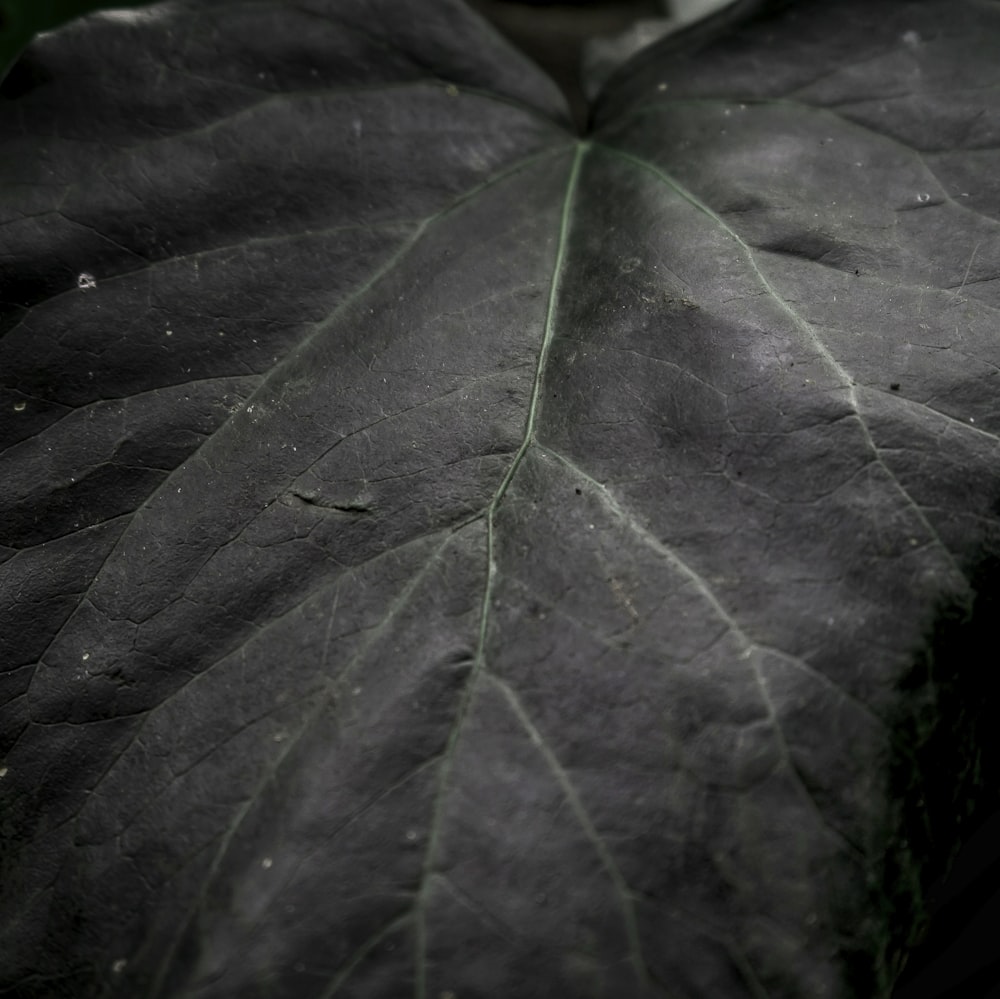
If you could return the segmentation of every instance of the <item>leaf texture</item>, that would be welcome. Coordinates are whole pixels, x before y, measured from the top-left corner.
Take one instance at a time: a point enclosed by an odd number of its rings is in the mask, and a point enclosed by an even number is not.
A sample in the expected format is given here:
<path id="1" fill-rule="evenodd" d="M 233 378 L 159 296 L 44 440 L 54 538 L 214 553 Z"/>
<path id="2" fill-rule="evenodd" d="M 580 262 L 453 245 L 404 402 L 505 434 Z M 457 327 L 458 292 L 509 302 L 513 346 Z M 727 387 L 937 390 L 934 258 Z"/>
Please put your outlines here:
<path id="1" fill-rule="evenodd" d="M 3 798 L 0 986 L 16 996 L 272 997 L 832 997 L 887 994 L 917 919 L 930 842 L 908 841 L 914 801 L 932 791 L 919 750 L 952 716 L 929 652 L 942 619 L 973 607 L 984 561 L 997 551 L 1000 207 L 995 3 L 801 3 L 689 55 L 656 47 L 621 68 L 598 100 L 592 134 L 576 138 L 556 88 L 457 1 L 298 0 L 294 3 L 183 3 L 85 19 L 37 42 L 8 77 L 0 113 L 0 441 Z M 967 728 L 946 783 L 967 786 L 976 753 Z"/>

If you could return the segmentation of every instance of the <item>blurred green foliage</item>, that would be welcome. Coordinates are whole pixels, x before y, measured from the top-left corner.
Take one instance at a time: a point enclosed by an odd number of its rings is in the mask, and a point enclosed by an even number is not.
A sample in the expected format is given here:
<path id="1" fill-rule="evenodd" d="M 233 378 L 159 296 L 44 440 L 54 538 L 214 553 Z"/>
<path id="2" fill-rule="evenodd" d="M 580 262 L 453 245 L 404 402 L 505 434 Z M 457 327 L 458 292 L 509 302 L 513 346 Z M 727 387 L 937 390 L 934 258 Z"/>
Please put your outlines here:
<path id="1" fill-rule="evenodd" d="M 20 53 L 36 33 L 49 30 L 69 20 L 97 9 L 135 7 L 146 5 L 151 0 L 0 0 L 0 81 Z"/>

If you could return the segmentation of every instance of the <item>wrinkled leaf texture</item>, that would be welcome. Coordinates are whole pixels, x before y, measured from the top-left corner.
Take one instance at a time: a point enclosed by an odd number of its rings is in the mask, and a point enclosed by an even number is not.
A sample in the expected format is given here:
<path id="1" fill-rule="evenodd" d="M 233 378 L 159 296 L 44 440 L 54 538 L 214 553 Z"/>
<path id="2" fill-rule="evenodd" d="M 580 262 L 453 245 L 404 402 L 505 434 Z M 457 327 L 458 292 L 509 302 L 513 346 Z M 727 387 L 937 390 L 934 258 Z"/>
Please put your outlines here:
<path id="1" fill-rule="evenodd" d="M 556 87 L 456 0 L 177 3 L 134 15 L 94 16 L 37 41 L 7 79 L 0 114 L 2 342 L 2 883 L 0 984 L 14 996 L 273 997 L 824 997 L 886 994 L 920 913 L 920 886 L 932 843 L 919 809 L 933 785 L 919 751 L 947 721 L 934 634 L 969 613 L 984 557 L 997 549 L 1000 218 L 1000 10 L 995 2 L 802 2 L 694 53 L 654 48 L 622 68 L 599 99 L 589 136 L 576 137 Z M 944 783 L 967 786 L 975 749 L 966 745 Z"/>

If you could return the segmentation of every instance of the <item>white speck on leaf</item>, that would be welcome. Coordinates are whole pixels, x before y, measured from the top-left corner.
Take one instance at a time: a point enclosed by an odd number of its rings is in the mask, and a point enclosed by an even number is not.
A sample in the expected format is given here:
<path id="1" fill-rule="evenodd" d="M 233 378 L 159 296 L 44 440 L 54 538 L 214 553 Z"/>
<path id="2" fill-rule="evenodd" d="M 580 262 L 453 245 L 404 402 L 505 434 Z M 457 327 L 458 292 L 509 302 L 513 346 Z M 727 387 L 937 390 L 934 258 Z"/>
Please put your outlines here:
<path id="1" fill-rule="evenodd" d="M 448 84 L 445 88 L 445 92 L 448 96 L 453 97 L 458 96 L 459 92 L 458 88 L 453 84 Z"/>
<path id="2" fill-rule="evenodd" d="M 14 403 L 13 408 L 15 412 L 23 412 L 26 408 L 26 403 L 23 401 L 19 401 Z"/>
<path id="3" fill-rule="evenodd" d="M 412 841 L 416 840 L 417 836 L 416 830 L 407 830 L 406 835 L 405 833 L 407 841 Z"/>
<path id="4" fill-rule="evenodd" d="M 119 958 L 112 963 L 111 970 L 113 974 L 118 975 L 124 971 L 127 965 L 127 960 L 123 958 Z"/>
<path id="5" fill-rule="evenodd" d="M 264 869 L 270 869 L 273 864 L 273 860 L 269 857 L 264 857 L 261 862 L 261 867 Z"/>
<path id="6" fill-rule="evenodd" d="M 905 32 L 902 36 L 902 40 L 907 46 L 915 47 L 919 45 L 922 40 L 920 34 L 915 30 L 912 29 Z"/>
<path id="7" fill-rule="evenodd" d="M 89 660 L 90 656 L 90 652 L 84 652 L 82 656 L 82 660 L 85 661 Z"/>
<path id="8" fill-rule="evenodd" d="M 78 275 L 77 281 L 77 285 L 80 290 L 85 291 L 96 288 L 96 281 L 93 275 L 87 272 L 83 272 Z"/>
<path id="9" fill-rule="evenodd" d="M 8 773 L 8 767 L 2 766 L 0 769 L 0 779 L 4 778 Z"/>
<path id="10" fill-rule="evenodd" d="M 918 193 L 916 197 L 918 202 L 925 203 L 929 201 L 931 197 L 929 193 L 921 192 L 923 193 Z"/>

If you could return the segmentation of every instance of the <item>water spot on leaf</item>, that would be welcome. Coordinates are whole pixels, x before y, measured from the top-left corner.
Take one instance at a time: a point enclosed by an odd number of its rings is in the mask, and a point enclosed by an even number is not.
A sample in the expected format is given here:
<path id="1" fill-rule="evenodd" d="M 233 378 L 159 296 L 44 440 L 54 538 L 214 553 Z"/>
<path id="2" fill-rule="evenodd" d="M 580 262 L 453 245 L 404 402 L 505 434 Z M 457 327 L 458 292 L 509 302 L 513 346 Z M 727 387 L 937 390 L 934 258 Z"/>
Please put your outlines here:
<path id="1" fill-rule="evenodd" d="M 13 408 L 15 412 L 23 412 L 26 408 L 26 403 L 23 401 L 18 401 L 13 404 Z"/>
<path id="2" fill-rule="evenodd" d="M 916 197 L 918 202 L 923 203 L 927 203 L 930 199 L 930 193 L 922 192 L 918 193 Z"/>
<path id="3" fill-rule="evenodd" d="M 85 291 L 96 288 L 96 281 L 93 275 L 86 272 L 81 272 L 77 278 L 77 285 L 80 290 Z"/>

